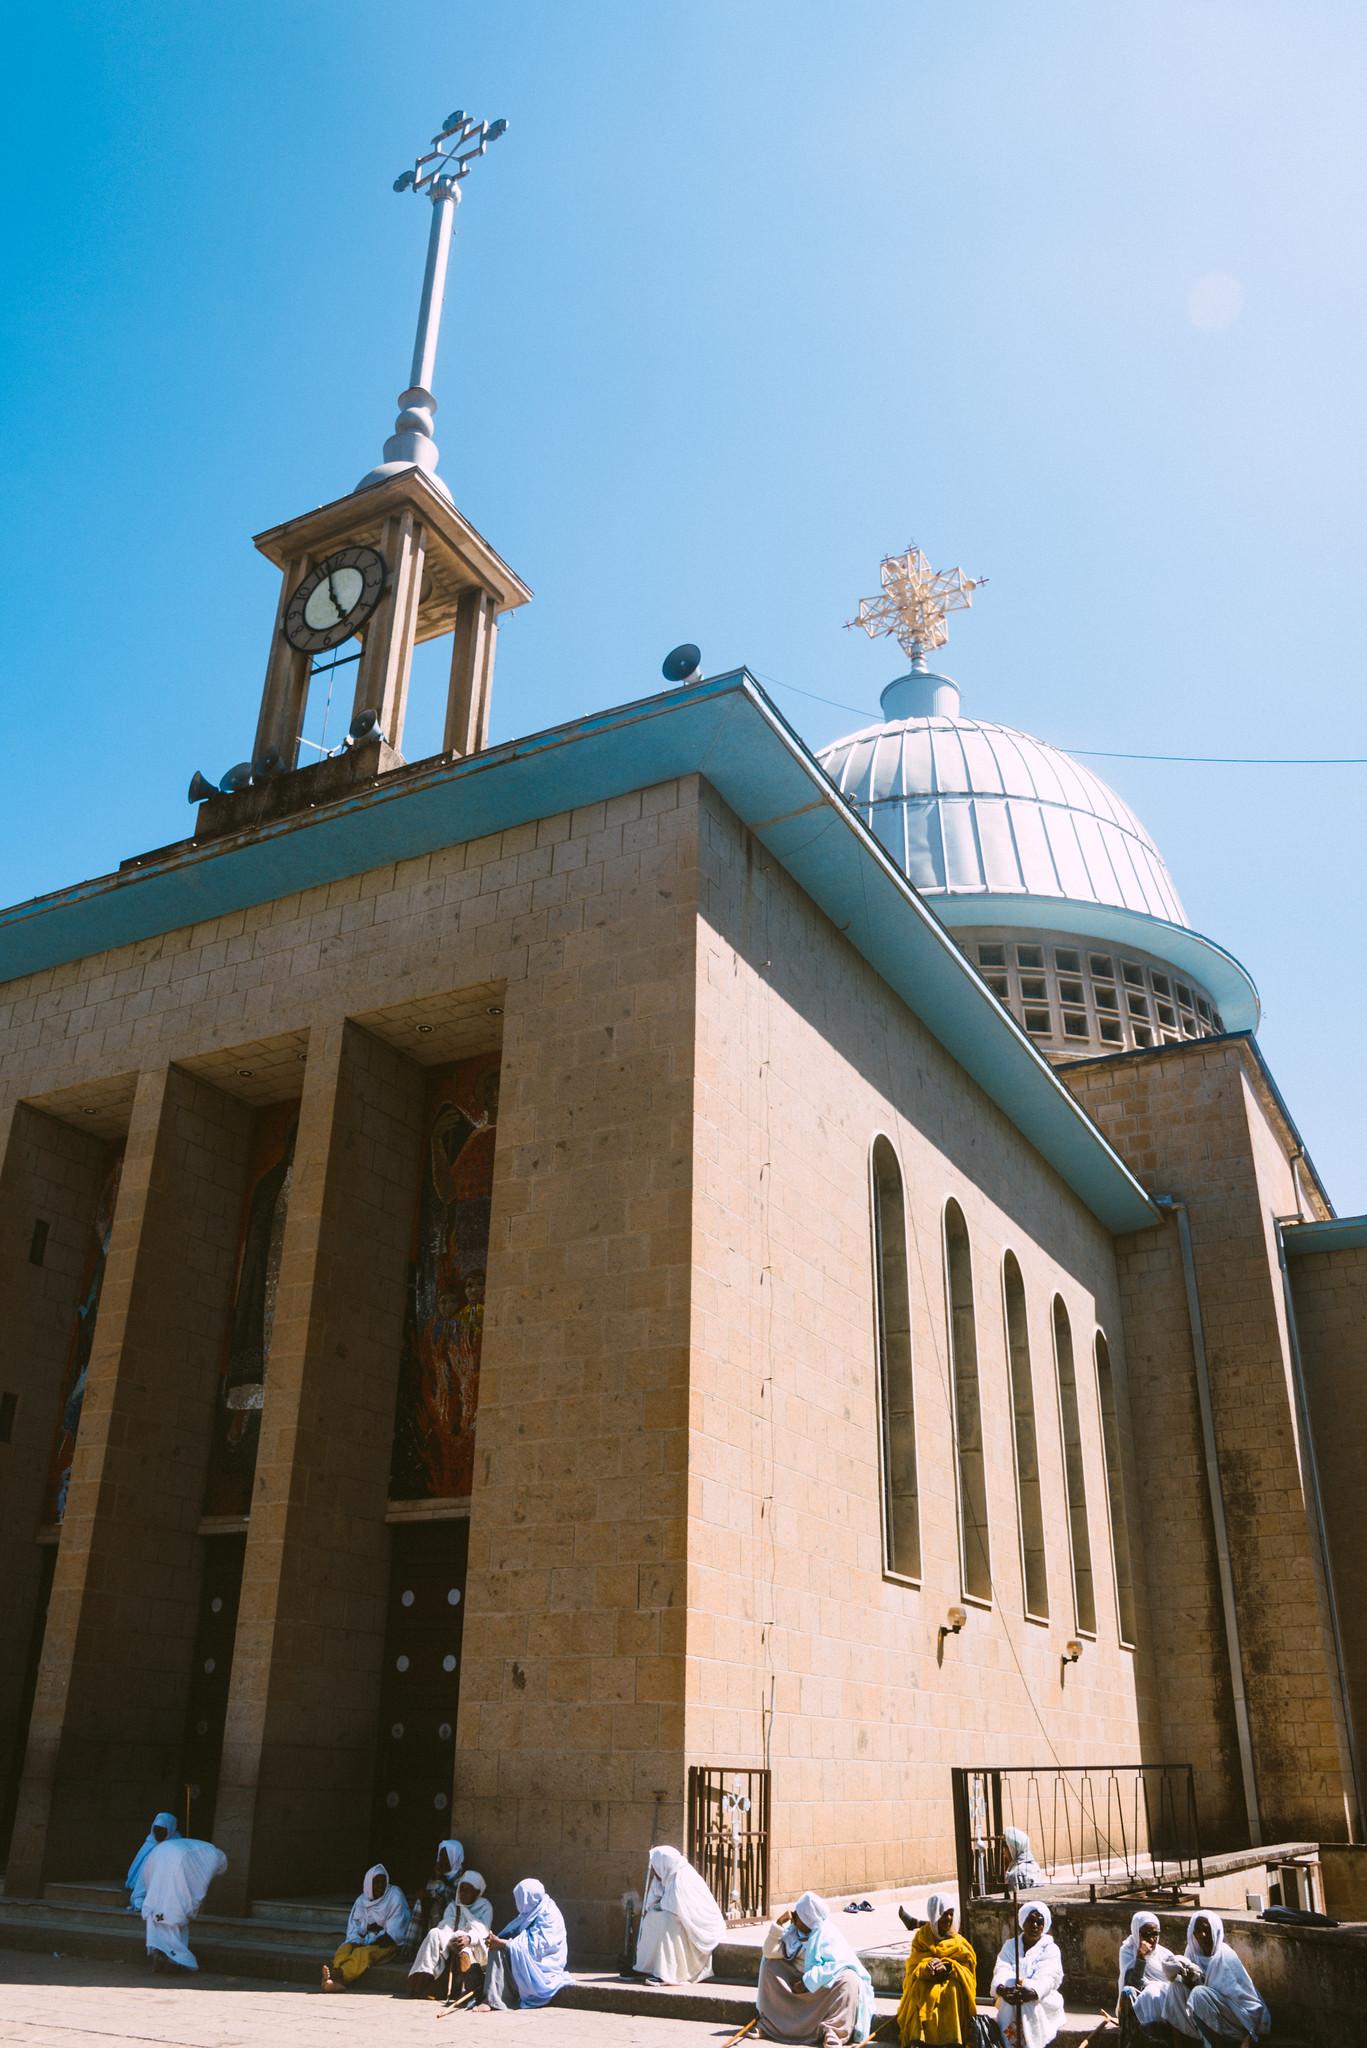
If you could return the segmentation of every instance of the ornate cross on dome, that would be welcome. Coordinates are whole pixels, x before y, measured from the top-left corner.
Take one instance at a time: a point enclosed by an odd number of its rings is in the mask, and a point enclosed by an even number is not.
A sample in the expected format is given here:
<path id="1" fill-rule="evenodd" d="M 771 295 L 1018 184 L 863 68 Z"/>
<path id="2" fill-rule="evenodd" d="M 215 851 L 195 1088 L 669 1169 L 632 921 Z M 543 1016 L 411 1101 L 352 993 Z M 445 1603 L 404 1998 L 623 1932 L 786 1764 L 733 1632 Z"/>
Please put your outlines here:
<path id="1" fill-rule="evenodd" d="M 924 552 L 913 543 L 903 554 L 884 557 L 880 568 L 881 595 L 860 600 L 857 617 L 846 626 L 863 628 L 871 638 L 894 634 L 913 663 L 948 641 L 947 613 L 971 608 L 972 592 L 988 579 L 966 577 L 960 568 L 934 572 Z"/>

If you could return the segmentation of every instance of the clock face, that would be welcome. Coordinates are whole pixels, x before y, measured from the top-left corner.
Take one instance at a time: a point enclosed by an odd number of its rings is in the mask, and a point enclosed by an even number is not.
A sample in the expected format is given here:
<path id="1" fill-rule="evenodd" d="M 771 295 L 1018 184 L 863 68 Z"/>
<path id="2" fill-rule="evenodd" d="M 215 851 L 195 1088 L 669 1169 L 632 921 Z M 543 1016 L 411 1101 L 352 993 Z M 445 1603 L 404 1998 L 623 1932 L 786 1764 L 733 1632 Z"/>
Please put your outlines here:
<path id="1" fill-rule="evenodd" d="M 336 647 L 356 633 L 374 611 L 384 588 L 387 566 L 376 549 L 361 544 L 339 550 L 315 566 L 291 594 L 286 610 L 283 629 L 291 645 L 304 652 L 315 653 Z"/>

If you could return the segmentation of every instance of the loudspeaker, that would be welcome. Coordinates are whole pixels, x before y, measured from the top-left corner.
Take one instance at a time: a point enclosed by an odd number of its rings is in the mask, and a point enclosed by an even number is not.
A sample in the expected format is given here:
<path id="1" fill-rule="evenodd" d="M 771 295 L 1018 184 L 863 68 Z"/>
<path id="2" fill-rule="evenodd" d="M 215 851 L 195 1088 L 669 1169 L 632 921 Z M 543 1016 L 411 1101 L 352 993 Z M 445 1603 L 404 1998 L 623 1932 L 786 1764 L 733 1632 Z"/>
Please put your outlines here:
<path id="1" fill-rule="evenodd" d="M 187 793 L 187 801 L 193 804 L 198 804 L 218 793 L 215 787 L 198 769 L 192 776 Z"/>

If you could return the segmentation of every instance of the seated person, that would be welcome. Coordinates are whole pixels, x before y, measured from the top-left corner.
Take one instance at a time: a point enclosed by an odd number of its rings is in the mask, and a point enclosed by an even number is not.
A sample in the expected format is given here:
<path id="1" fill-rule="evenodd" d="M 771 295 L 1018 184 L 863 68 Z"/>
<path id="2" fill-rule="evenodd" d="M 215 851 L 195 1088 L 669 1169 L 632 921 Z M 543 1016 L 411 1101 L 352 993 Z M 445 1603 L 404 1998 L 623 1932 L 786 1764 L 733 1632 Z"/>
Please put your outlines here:
<path id="1" fill-rule="evenodd" d="M 1187 2001 L 1188 2031 L 1211 2048 L 1250 2048 L 1270 2031 L 1271 2016 L 1240 1959 L 1224 1939 L 1223 1923 L 1219 1915 L 1208 1910 L 1191 1915 L 1185 1957 L 1177 1960 L 1178 1973 L 1189 1987 Z"/>
<path id="2" fill-rule="evenodd" d="M 567 1969 L 567 1935 L 562 1914 L 539 1880 L 530 1877 L 514 1886 L 515 1917 L 499 1934 L 486 1937 L 489 1954 L 483 2001 L 473 2009 L 481 2011 L 539 2007 L 548 2003 L 569 1979 Z"/>
<path id="3" fill-rule="evenodd" d="M 462 1869 L 456 1894 L 438 1922 L 424 1935 L 409 1973 L 409 1992 L 415 1996 L 434 1996 L 439 1979 L 460 1970 L 463 1990 L 482 1998 L 488 1957 L 487 1938 L 492 1926 L 492 1908 L 482 1874 L 469 1868 Z"/>
<path id="4" fill-rule="evenodd" d="M 1160 1925 L 1153 1911 L 1142 1910 L 1133 1915 L 1130 1933 L 1121 1943 L 1119 1957 L 1118 2013 L 1122 2048 L 1170 2048 L 1171 2028 L 1188 2035 L 1194 2032 L 1186 2013 L 1188 1986 L 1174 1979 L 1170 1966 L 1177 1960 L 1162 1942 Z"/>
<path id="5" fill-rule="evenodd" d="M 1022 1901 L 1017 1912 L 1017 1932 L 1002 1945 L 992 1974 L 991 1991 L 997 1998 L 997 2021 L 1007 2048 L 1045 2048 L 1058 2034 L 1065 2010 L 1061 1992 L 1063 1969 L 1061 1954 L 1049 1931 L 1052 1919 L 1049 1907 L 1040 1900 Z"/>
<path id="6" fill-rule="evenodd" d="M 1004 1884 L 1007 1889 L 1017 1891 L 1032 1889 L 1044 1883 L 1044 1878 L 1035 1861 L 1029 1834 L 1020 1828 L 1008 1827 L 1003 1830 L 1002 1839 L 1010 1860 L 1004 1876 Z"/>
<path id="7" fill-rule="evenodd" d="M 976 1997 L 976 1954 L 969 1942 L 955 1930 L 958 1903 L 950 1896 L 932 1894 L 927 1902 L 925 1922 L 916 1929 L 906 1964 L 897 2019 L 902 2048 L 912 2043 L 967 2044 L 975 2041 Z"/>
<path id="8" fill-rule="evenodd" d="M 130 1894 L 127 1910 L 141 1913 L 144 1893 L 141 1874 L 147 1858 L 158 1843 L 178 1836 L 178 1826 L 175 1816 L 168 1812 L 160 1812 L 155 1815 L 149 1832 L 131 1863 L 125 1878 L 125 1885 Z"/>
<path id="9" fill-rule="evenodd" d="M 410 1916 L 407 1900 L 399 1887 L 391 1883 L 385 1866 L 377 1863 L 366 1872 L 363 1888 L 352 1906 L 344 1939 L 335 1952 L 331 1965 L 322 1965 L 321 1987 L 324 1992 L 340 1992 L 359 1982 L 368 1970 L 391 1959 L 407 1936 Z"/>
<path id="10" fill-rule="evenodd" d="M 146 1947 L 155 1968 L 162 1969 L 167 1961 L 180 1968 L 195 1971 L 199 1964 L 187 1944 L 188 1924 L 200 1911 L 213 1878 L 227 1870 L 227 1857 L 215 1844 L 176 1836 L 159 1841 L 149 1852 L 138 1876 L 143 1893 L 141 1910 L 146 1926 Z"/>
<path id="11" fill-rule="evenodd" d="M 657 1846 L 649 1851 L 649 1873 L 635 1955 L 635 1970 L 667 1984 L 699 1981 L 712 1975 L 712 1953 L 725 1934 L 725 1920 L 705 1880 L 674 1846 Z"/>
<path id="12" fill-rule="evenodd" d="M 420 1934 L 436 1926 L 455 1899 L 464 1863 L 463 1843 L 454 1839 L 445 1839 L 438 1844 L 433 1870 L 414 1906 L 410 1933 Z"/>
<path id="13" fill-rule="evenodd" d="M 842 2044 L 864 2042 L 869 2036 L 873 2005 L 871 1977 L 831 1916 L 825 1899 L 805 1891 L 791 1911 L 780 1914 L 765 1936 L 758 1980 L 757 2001 L 760 2034 L 784 2044 L 815 2044 L 815 2048 L 842 2048 Z"/>

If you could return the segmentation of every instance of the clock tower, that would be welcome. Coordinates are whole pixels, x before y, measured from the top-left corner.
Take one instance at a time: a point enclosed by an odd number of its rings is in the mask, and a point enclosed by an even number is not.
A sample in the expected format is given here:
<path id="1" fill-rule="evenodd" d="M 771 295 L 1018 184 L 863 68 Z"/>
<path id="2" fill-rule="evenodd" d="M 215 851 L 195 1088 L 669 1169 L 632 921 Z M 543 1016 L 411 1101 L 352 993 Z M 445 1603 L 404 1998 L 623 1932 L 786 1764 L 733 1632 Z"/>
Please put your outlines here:
<path id="1" fill-rule="evenodd" d="M 432 386 L 453 223 L 463 181 L 475 161 L 506 131 L 507 121 L 476 122 L 460 110 L 449 117 L 424 154 L 396 180 L 395 190 L 424 195 L 433 211 L 411 374 L 381 460 L 348 495 L 257 535 L 254 544 L 281 572 L 281 585 L 251 761 L 238 764 L 214 790 L 197 775 L 191 799 L 202 798 L 195 837 L 211 838 L 326 801 L 403 764 L 402 743 L 413 650 L 419 643 L 446 636 L 452 643 L 442 751 L 457 757 L 477 753 L 486 745 L 498 618 L 530 600 L 530 590 L 459 511 L 438 471 Z M 350 665 L 355 669 L 350 730 L 344 746 L 311 762 L 301 759 L 304 720 L 313 676 Z"/>

